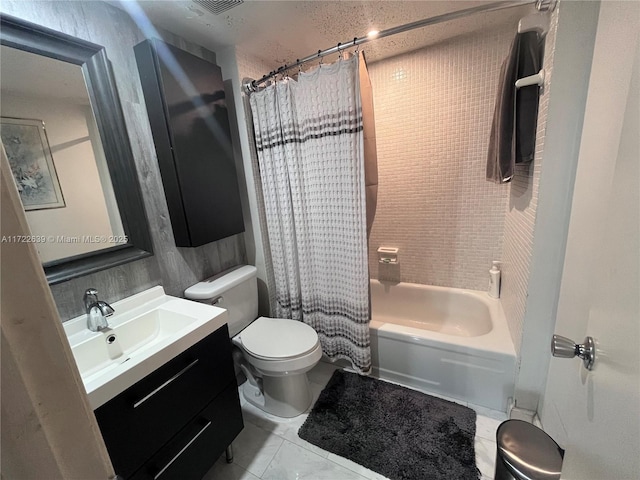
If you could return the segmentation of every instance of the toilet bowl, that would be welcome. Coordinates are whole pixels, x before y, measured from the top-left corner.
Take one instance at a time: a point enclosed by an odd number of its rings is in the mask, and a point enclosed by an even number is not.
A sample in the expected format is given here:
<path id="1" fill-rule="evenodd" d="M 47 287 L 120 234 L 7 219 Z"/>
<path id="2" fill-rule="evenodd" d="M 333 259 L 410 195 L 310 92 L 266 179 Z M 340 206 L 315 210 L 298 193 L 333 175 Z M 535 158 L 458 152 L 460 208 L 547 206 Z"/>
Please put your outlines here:
<path id="1" fill-rule="evenodd" d="M 249 379 L 243 386 L 243 395 L 248 402 L 274 415 L 284 417 L 295 417 L 311 407 L 312 397 L 306 373 L 317 364 L 322 356 L 322 352 L 317 334 L 310 326 L 298 321 L 260 317 L 232 339 L 234 345 L 242 350 L 244 359 L 262 381 L 254 383 L 244 370 Z"/>
<path id="2" fill-rule="evenodd" d="M 256 267 L 241 265 L 190 287 L 185 292 L 186 298 L 208 303 L 227 309 L 229 330 L 234 348 L 234 359 L 238 367 L 248 379 L 242 386 L 242 394 L 248 402 L 272 415 L 290 418 L 301 414 L 311 406 L 312 397 L 306 373 L 318 363 L 323 355 L 317 333 L 310 326 L 296 320 L 262 317 L 256 318 L 258 309 Z"/>

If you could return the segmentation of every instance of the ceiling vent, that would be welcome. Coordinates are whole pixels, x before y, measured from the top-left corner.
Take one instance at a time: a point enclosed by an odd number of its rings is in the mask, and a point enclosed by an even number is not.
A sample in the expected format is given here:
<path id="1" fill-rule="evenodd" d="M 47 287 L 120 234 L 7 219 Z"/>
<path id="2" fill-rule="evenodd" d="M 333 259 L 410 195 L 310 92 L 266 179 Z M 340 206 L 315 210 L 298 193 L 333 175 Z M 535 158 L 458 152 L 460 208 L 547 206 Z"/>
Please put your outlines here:
<path id="1" fill-rule="evenodd" d="M 244 3 L 244 0 L 191 0 L 195 3 L 204 8 L 215 15 L 219 15 L 224 12 Z"/>

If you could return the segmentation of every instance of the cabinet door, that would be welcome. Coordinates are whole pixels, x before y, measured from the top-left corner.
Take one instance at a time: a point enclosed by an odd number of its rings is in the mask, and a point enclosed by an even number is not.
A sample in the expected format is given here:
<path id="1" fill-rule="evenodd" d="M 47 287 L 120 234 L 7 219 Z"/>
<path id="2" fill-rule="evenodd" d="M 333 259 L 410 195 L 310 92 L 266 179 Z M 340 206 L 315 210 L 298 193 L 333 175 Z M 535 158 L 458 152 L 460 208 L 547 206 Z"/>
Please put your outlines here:
<path id="1" fill-rule="evenodd" d="M 148 40 L 136 46 L 135 52 L 173 229 L 177 246 L 198 246 L 245 231 L 237 177 L 232 148 L 230 127 L 221 70 L 217 65 L 158 40 Z"/>
<path id="2" fill-rule="evenodd" d="M 228 329 L 225 325 L 215 332 L 135 384 L 95 411 L 96 416 L 116 473 L 127 477 L 140 467 L 222 391 L 228 385 L 235 382 Z"/>
<path id="3" fill-rule="evenodd" d="M 133 476 L 131 480 L 200 480 L 243 428 L 237 385 L 233 381 L 216 399 L 201 412 L 187 425 L 159 452 Z"/>

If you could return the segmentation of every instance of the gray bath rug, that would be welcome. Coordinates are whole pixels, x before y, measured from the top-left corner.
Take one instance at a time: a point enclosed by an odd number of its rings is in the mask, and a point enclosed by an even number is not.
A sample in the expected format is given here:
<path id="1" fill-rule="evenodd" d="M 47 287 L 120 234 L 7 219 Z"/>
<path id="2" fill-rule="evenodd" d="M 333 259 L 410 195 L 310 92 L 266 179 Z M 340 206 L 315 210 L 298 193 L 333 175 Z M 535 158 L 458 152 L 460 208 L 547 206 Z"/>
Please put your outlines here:
<path id="1" fill-rule="evenodd" d="M 475 463 L 474 441 L 476 413 L 469 408 L 396 385 L 338 370 L 334 374 L 320 395 L 307 419 L 298 432 L 300 437 L 323 449 L 353 461 L 393 480 L 477 480 L 480 475 Z"/>

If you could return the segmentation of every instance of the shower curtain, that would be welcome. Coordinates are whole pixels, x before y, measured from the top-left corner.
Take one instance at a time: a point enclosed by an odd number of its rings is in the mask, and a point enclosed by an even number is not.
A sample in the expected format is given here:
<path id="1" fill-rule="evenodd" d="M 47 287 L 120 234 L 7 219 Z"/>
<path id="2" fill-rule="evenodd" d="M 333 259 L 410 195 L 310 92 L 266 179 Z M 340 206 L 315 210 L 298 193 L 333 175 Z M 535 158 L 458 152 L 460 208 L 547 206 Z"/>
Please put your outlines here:
<path id="1" fill-rule="evenodd" d="M 377 151 L 372 87 L 366 63 L 365 53 L 361 52 L 359 71 L 360 88 L 362 105 L 364 154 L 365 174 L 365 179 L 367 230 L 367 239 L 370 236 L 377 207 L 378 176 L 377 159 Z"/>
<path id="2" fill-rule="evenodd" d="M 252 94 L 250 99 L 275 281 L 276 301 L 271 315 L 303 321 L 313 327 L 319 336 L 323 351 L 330 359 L 348 359 L 360 373 L 369 373 L 371 364 L 370 353 L 366 217 L 361 100 L 358 77 L 358 56 L 300 74 L 297 80 L 286 79 Z"/>

